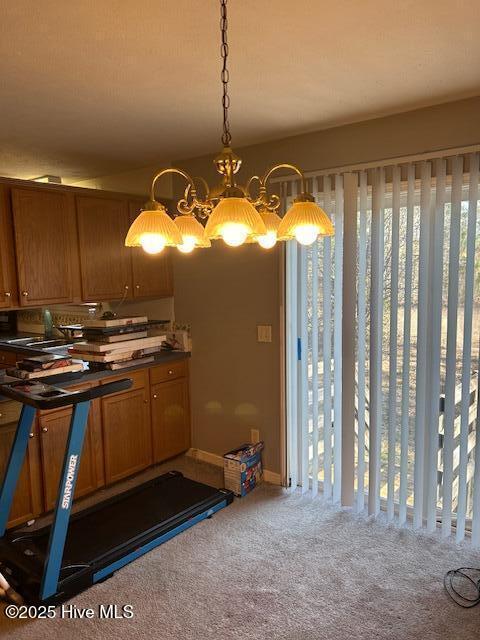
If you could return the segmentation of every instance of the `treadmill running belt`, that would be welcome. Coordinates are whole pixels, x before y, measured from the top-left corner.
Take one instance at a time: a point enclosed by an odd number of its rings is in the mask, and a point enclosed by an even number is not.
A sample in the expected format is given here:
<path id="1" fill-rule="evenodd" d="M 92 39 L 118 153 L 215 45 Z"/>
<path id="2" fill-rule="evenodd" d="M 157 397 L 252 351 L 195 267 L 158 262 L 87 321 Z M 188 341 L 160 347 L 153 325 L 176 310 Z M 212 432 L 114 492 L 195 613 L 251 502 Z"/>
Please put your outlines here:
<path id="1" fill-rule="evenodd" d="M 165 475 L 77 514 L 71 518 L 63 558 L 62 566 L 96 563 L 105 555 L 146 533 L 151 529 L 178 517 L 187 510 L 210 499 L 218 498 L 219 490 L 183 477 L 174 473 Z M 39 530 L 39 535 L 32 536 L 36 548 L 46 553 L 50 528 Z"/>

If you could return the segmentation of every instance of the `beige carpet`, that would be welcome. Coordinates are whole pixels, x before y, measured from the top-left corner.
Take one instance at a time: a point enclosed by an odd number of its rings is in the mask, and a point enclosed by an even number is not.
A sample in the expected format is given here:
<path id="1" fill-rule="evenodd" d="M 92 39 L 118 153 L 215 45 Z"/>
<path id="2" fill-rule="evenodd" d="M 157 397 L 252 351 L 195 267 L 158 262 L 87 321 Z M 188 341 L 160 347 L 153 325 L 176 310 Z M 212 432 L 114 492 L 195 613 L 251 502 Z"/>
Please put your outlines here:
<path id="1" fill-rule="evenodd" d="M 422 536 L 357 517 L 324 505 L 321 499 L 288 493 L 277 487 L 262 485 L 252 494 L 177 537 L 120 571 L 111 579 L 70 601 L 77 606 L 97 608 L 99 604 L 133 604 L 134 617 L 130 620 L 42 620 L 9 622 L 0 613 L 0 636 L 15 640 L 94 638 L 106 639 L 139 638 L 166 640 L 251 640 L 258 639 L 287 640 L 328 639 L 429 639 L 467 640 L 480 637 L 480 607 L 465 611 L 452 603 L 443 592 L 442 579 L 445 570 L 464 564 L 480 565 L 480 555 L 433 537 Z M 203 478 L 212 483 L 221 481 L 218 469 L 183 459 L 174 465 L 195 478 Z"/>

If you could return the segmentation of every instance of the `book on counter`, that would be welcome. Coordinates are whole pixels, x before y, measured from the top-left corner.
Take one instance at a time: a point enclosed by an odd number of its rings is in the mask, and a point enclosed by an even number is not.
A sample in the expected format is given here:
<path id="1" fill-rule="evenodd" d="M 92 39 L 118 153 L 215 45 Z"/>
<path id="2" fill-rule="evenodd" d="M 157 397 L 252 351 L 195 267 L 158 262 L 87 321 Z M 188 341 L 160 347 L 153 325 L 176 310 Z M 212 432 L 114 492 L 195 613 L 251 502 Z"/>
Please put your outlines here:
<path id="1" fill-rule="evenodd" d="M 97 342 L 77 342 L 74 346 L 69 348 L 69 353 L 106 353 L 116 351 L 120 351 L 135 350 L 150 347 L 158 346 L 160 350 L 163 341 L 165 341 L 166 335 L 154 336 L 128 340 L 128 339 L 111 343 Z"/>
<path id="2" fill-rule="evenodd" d="M 92 319 L 86 321 L 83 328 L 83 341 L 75 343 L 68 349 L 69 355 L 87 361 L 91 370 L 109 369 L 113 370 L 126 368 L 140 364 L 145 364 L 154 360 L 154 355 L 161 350 L 166 337 L 165 335 L 148 336 L 148 318 L 144 316 L 132 316 L 121 318 L 114 318 Z"/>
<path id="3" fill-rule="evenodd" d="M 119 351 L 114 351 L 106 353 L 94 353 L 71 351 L 73 357 L 78 358 L 88 362 L 102 363 L 126 361 L 143 357 L 148 357 L 157 353 L 161 350 L 159 346 L 149 347 L 142 349 Z"/>
<path id="4" fill-rule="evenodd" d="M 129 317 L 117 317 L 104 319 L 98 318 L 87 319 L 83 322 L 83 326 L 87 328 L 99 328 L 122 327 L 130 325 L 148 324 L 148 318 L 145 316 L 131 316 Z"/>
<path id="5" fill-rule="evenodd" d="M 52 377 L 55 375 L 63 375 L 67 373 L 82 372 L 84 367 L 83 368 L 83 363 L 76 362 L 78 363 L 73 363 L 67 366 L 59 367 L 56 369 L 50 369 L 33 371 L 29 371 L 22 369 L 17 366 L 17 368 L 7 369 L 7 374 L 13 377 L 27 380 L 45 377 Z"/>
<path id="6" fill-rule="evenodd" d="M 70 356 L 66 356 L 51 354 L 45 354 L 43 355 L 33 356 L 27 357 L 18 362 L 18 367 L 23 370 L 32 372 L 45 370 L 49 370 L 66 367 L 72 364 L 72 359 Z"/>
<path id="7" fill-rule="evenodd" d="M 155 358 L 152 354 L 152 356 L 142 356 L 138 358 L 130 359 L 123 361 L 108 362 L 104 363 L 91 362 L 89 365 L 89 369 L 93 371 L 100 370 L 120 370 L 128 368 L 153 362 Z"/>

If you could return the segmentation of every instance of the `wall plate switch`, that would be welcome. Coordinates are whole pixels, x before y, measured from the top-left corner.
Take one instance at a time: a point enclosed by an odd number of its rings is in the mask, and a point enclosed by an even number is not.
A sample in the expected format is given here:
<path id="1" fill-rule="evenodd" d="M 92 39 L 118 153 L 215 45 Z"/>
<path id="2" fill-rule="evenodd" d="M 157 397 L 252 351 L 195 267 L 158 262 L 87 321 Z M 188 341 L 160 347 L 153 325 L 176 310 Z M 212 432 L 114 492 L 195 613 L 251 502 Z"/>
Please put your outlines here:
<path id="1" fill-rule="evenodd" d="M 272 325 L 257 325 L 257 342 L 272 343 Z"/>
<path id="2" fill-rule="evenodd" d="M 250 439 L 252 443 L 258 443 L 260 440 L 260 433 L 258 429 L 251 429 L 251 434 Z"/>

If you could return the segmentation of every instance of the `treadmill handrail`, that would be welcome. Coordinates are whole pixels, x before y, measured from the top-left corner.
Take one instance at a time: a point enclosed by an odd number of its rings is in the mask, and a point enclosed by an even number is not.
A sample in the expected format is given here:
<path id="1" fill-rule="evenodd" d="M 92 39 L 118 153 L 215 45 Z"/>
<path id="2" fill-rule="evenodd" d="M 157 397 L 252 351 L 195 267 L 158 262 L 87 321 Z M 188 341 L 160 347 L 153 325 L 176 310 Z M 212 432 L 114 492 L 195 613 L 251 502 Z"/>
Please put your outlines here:
<path id="1" fill-rule="evenodd" d="M 131 378 L 124 378 L 119 380 L 114 381 L 83 390 L 74 390 L 70 391 L 53 385 L 45 385 L 47 393 L 54 392 L 60 392 L 57 394 L 49 396 L 44 396 L 22 392 L 21 387 L 25 388 L 26 381 L 22 381 L 6 384 L 0 386 L 0 396 L 4 396 L 39 409 L 46 410 L 77 404 L 129 389 L 132 387 L 133 382 Z M 41 381 L 29 381 L 32 385 L 37 382 L 41 383 Z"/>

